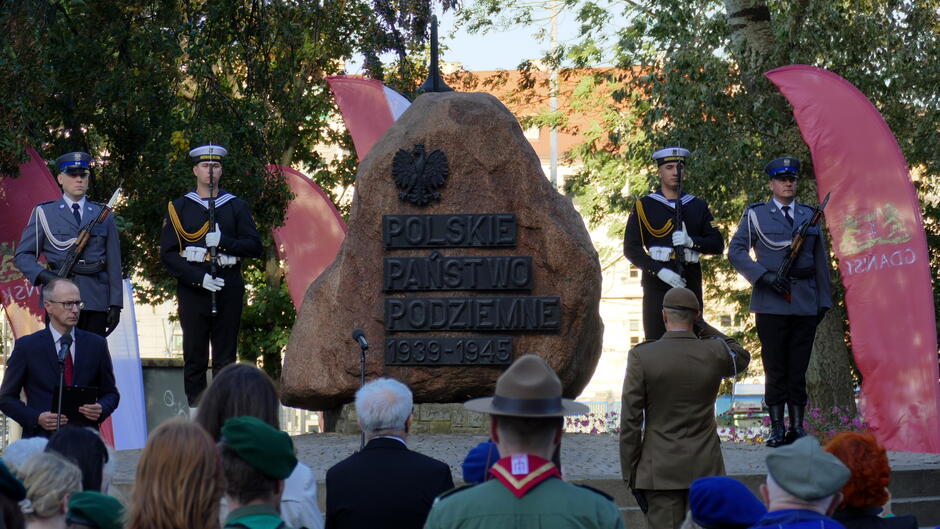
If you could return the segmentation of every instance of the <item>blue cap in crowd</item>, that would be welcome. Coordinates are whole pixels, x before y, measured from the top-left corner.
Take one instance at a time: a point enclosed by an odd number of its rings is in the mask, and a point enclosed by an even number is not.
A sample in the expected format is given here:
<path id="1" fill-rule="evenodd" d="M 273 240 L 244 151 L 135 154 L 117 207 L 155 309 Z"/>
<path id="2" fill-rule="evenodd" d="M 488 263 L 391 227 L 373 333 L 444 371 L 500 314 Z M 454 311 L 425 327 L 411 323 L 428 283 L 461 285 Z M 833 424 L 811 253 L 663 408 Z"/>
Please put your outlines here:
<path id="1" fill-rule="evenodd" d="M 463 477 L 465 482 L 470 483 L 482 483 L 485 479 L 488 471 L 493 464 L 500 459 L 499 451 L 495 443 L 489 440 L 479 444 L 469 451 L 462 465 Z"/>
<path id="2" fill-rule="evenodd" d="M 747 487 L 737 480 L 723 476 L 713 476 L 698 479 L 692 483 L 689 493 L 689 510 L 694 521 L 704 529 L 745 529 L 752 526 L 767 513 L 767 509 Z"/>

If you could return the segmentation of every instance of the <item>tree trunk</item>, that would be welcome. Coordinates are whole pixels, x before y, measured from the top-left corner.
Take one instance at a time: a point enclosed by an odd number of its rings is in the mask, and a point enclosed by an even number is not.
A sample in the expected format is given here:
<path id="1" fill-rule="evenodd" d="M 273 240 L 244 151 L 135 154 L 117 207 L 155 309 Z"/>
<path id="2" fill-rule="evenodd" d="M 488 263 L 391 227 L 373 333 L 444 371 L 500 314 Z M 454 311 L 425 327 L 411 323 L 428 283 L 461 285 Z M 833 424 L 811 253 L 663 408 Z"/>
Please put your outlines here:
<path id="1" fill-rule="evenodd" d="M 853 387 L 852 370 L 849 357 L 850 353 L 844 341 L 845 331 L 845 310 L 841 307 L 837 306 L 829 311 L 818 327 L 809 366 L 807 372 L 807 388 L 809 395 L 809 407 L 831 410 L 835 405 L 847 411 L 846 415 L 854 415 L 856 411 Z"/>

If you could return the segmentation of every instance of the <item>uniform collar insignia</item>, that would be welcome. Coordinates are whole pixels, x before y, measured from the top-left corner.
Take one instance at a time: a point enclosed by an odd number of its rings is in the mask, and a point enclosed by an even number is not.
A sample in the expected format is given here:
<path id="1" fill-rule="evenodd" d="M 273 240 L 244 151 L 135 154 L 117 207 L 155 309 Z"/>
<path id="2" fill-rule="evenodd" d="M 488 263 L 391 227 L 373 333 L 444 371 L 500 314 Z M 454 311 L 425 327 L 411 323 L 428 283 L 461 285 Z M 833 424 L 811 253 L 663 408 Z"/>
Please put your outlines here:
<path id="1" fill-rule="evenodd" d="M 215 200 L 215 206 L 218 208 L 230 200 L 237 197 L 223 189 L 219 189 L 219 194 Z M 201 198 L 194 190 L 186 194 L 185 197 L 193 201 L 208 210 L 209 205 L 208 203 L 208 199 Z"/>
<path id="2" fill-rule="evenodd" d="M 651 193 L 647 196 L 671 208 L 674 208 L 675 206 L 672 200 L 665 198 L 661 191 L 658 191 Z M 694 195 L 687 193 L 683 191 L 681 195 L 681 201 L 683 205 L 687 204 L 691 201 L 695 199 Z"/>
<path id="3" fill-rule="evenodd" d="M 561 474 L 557 467 L 552 462 L 537 456 L 529 454 L 518 454 L 498 460 L 490 470 L 491 474 L 511 492 L 518 498 L 522 498 L 526 493 L 540 483 L 552 477 L 561 478 Z"/>

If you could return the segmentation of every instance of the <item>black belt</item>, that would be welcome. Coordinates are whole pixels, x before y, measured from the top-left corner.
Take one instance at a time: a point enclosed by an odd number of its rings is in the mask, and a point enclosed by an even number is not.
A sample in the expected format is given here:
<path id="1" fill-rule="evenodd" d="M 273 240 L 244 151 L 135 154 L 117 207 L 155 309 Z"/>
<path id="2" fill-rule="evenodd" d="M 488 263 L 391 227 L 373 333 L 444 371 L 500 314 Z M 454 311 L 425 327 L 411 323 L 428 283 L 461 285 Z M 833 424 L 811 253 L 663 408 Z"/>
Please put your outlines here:
<path id="1" fill-rule="evenodd" d="M 809 279 L 815 277 L 815 267 L 806 267 L 804 268 L 792 268 L 789 274 L 789 277 L 795 279 Z"/>
<path id="2" fill-rule="evenodd" d="M 87 275 L 94 275 L 104 270 L 106 266 L 106 261 L 102 260 L 102 261 L 89 262 L 84 260 L 77 261 L 72 270 L 72 274 Z M 53 272 L 58 273 L 58 267 L 52 269 Z"/>

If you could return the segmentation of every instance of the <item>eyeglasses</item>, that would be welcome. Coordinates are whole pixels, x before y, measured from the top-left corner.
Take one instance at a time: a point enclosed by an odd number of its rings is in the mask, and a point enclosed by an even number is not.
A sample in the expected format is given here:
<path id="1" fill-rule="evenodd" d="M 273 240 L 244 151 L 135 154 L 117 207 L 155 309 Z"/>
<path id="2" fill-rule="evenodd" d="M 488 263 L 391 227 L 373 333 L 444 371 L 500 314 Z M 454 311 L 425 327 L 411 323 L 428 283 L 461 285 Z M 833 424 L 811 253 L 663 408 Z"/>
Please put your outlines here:
<path id="1" fill-rule="evenodd" d="M 51 303 L 55 303 L 59 304 L 66 310 L 72 310 L 76 308 L 79 310 L 83 309 L 85 304 L 81 301 L 65 301 L 45 300 Z"/>

